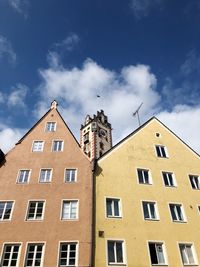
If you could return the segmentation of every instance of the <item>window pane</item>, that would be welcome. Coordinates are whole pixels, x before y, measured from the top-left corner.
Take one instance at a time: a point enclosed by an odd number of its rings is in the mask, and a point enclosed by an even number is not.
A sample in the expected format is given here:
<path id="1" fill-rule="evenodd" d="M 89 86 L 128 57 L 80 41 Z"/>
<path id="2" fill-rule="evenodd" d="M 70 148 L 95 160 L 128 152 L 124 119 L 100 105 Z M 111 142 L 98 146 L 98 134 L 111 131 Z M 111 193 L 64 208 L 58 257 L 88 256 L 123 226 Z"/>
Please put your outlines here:
<path id="1" fill-rule="evenodd" d="M 108 244 L 108 259 L 109 263 L 115 262 L 114 249 L 114 242 L 109 241 Z"/>
<path id="2" fill-rule="evenodd" d="M 115 216 L 119 216 L 119 201 L 118 200 L 114 200 L 114 214 Z"/>
<path id="3" fill-rule="evenodd" d="M 106 200 L 107 210 L 107 216 L 112 216 L 112 200 L 108 199 Z"/>
<path id="4" fill-rule="evenodd" d="M 159 264 L 165 263 L 163 251 L 162 246 L 161 244 L 157 244 L 156 247 L 158 260 Z"/>
<path id="5" fill-rule="evenodd" d="M 143 206 L 144 218 L 149 218 L 150 216 L 149 217 L 148 207 L 146 202 L 143 202 Z"/>
<path id="6" fill-rule="evenodd" d="M 149 206 L 150 206 L 151 218 L 155 219 L 156 218 L 155 209 L 155 204 L 154 203 L 150 203 Z"/>
<path id="7" fill-rule="evenodd" d="M 156 254 L 155 244 L 153 243 L 149 243 L 149 248 L 151 260 L 152 265 L 153 264 L 158 264 L 157 253 Z"/>
<path id="8" fill-rule="evenodd" d="M 117 259 L 117 263 L 122 263 L 123 261 L 123 256 L 122 247 L 122 243 L 118 242 L 116 242 L 116 251 Z"/>

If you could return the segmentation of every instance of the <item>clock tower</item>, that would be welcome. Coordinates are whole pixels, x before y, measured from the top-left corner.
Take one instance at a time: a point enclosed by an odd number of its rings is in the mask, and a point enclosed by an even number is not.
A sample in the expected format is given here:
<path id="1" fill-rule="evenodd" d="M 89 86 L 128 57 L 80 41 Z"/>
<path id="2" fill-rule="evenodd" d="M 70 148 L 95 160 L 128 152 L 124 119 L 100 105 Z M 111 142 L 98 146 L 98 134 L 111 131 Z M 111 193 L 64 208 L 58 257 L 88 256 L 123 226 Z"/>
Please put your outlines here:
<path id="1" fill-rule="evenodd" d="M 93 119 L 88 115 L 86 116 L 85 121 L 83 125 L 81 125 L 81 139 L 80 141 L 81 147 L 84 152 L 90 159 L 90 160 L 97 159 L 100 157 L 107 151 L 112 147 L 112 130 L 111 125 L 108 121 L 107 116 L 105 115 L 103 110 L 99 111 L 101 112 L 97 111 L 97 115 L 93 115 Z"/>

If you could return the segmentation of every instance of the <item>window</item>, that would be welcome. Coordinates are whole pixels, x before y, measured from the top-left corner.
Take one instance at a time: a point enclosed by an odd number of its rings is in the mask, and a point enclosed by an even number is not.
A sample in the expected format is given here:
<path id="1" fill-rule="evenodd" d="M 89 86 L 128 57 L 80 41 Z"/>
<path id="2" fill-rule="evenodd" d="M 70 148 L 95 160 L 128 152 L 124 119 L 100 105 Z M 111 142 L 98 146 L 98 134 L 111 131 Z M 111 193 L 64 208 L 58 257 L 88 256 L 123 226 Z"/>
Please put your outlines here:
<path id="1" fill-rule="evenodd" d="M 28 244 L 27 250 L 26 254 L 25 267 L 31 267 L 42 266 L 42 258 L 43 254 L 44 244 Z"/>
<path id="2" fill-rule="evenodd" d="M 77 243 L 73 242 L 65 242 L 60 244 L 59 264 L 59 267 L 76 266 L 77 264 Z"/>
<path id="3" fill-rule="evenodd" d="M 53 141 L 53 151 L 55 152 L 64 150 L 63 149 L 63 141 L 59 140 L 55 140 L 57 141 Z"/>
<path id="4" fill-rule="evenodd" d="M 149 171 L 150 170 L 144 169 L 137 169 L 137 172 L 140 185 L 141 184 L 151 184 L 152 182 L 150 178 Z"/>
<path id="5" fill-rule="evenodd" d="M 156 203 L 154 202 L 149 202 L 143 201 L 142 204 L 143 206 L 143 210 L 144 218 L 148 220 L 148 219 L 151 220 L 157 220 L 158 218 L 156 207 Z"/>
<path id="6" fill-rule="evenodd" d="M 44 201 L 30 201 L 29 204 L 27 215 L 27 220 L 42 220 L 43 218 Z"/>
<path id="7" fill-rule="evenodd" d="M 184 222 L 185 220 L 183 213 L 183 209 L 181 204 L 169 204 L 171 215 L 173 221 L 175 221 Z"/>
<path id="8" fill-rule="evenodd" d="M 69 200 L 71 201 L 66 200 L 64 202 L 63 200 L 62 213 L 62 219 L 65 220 L 74 219 L 78 219 L 78 201 L 76 200 Z"/>
<path id="9" fill-rule="evenodd" d="M 170 187 L 174 187 L 175 185 L 175 181 L 173 173 L 169 172 L 162 172 L 164 182 L 165 186 Z"/>
<path id="10" fill-rule="evenodd" d="M 46 132 L 54 132 L 56 129 L 56 122 L 47 122 L 46 125 L 46 130 L 45 128 Z"/>
<path id="11" fill-rule="evenodd" d="M 65 172 L 65 182 L 75 182 L 76 180 L 76 174 L 77 170 L 75 169 L 66 169 Z"/>
<path id="12" fill-rule="evenodd" d="M 167 157 L 167 153 L 166 148 L 165 146 L 157 145 L 156 146 L 156 152 L 158 157 L 166 158 Z"/>
<path id="13" fill-rule="evenodd" d="M 193 245 L 191 244 L 179 244 L 179 247 L 181 255 L 182 261 L 184 265 L 191 265 L 196 264 L 196 261 L 194 255 Z"/>
<path id="14" fill-rule="evenodd" d="M 43 150 L 44 145 L 44 141 L 34 141 L 33 144 L 32 151 L 35 152 L 42 152 Z"/>
<path id="15" fill-rule="evenodd" d="M 106 198 L 106 213 L 107 217 L 121 217 L 120 203 L 120 199 L 110 198 Z"/>
<path id="16" fill-rule="evenodd" d="M 42 183 L 46 183 L 51 182 L 52 173 L 52 169 L 41 169 L 40 174 L 39 182 L 40 181 Z"/>
<path id="17" fill-rule="evenodd" d="M 5 244 L 4 247 L 3 253 L 0 266 L 3 267 L 10 267 L 17 266 L 19 253 L 20 248 L 20 244 Z"/>
<path id="18" fill-rule="evenodd" d="M 108 254 L 108 264 L 125 264 L 124 249 L 124 242 L 122 241 L 115 241 L 109 240 L 107 244 Z"/>
<path id="19" fill-rule="evenodd" d="M 200 189 L 200 183 L 199 176 L 195 175 L 189 175 L 190 182 L 193 189 Z"/>
<path id="20" fill-rule="evenodd" d="M 5 202 L 0 202 L 0 221 L 9 220 L 11 219 L 11 214 L 13 203 L 13 201 L 3 201 Z"/>
<path id="21" fill-rule="evenodd" d="M 17 183 L 28 183 L 30 172 L 30 170 L 20 170 L 17 178 Z"/>
<path id="22" fill-rule="evenodd" d="M 149 250 L 151 262 L 152 266 L 154 264 L 158 264 L 158 265 L 162 264 L 166 264 L 166 262 L 164 253 L 163 248 L 163 243 L 158 242 L 160 243 L 149 242 Z"/>

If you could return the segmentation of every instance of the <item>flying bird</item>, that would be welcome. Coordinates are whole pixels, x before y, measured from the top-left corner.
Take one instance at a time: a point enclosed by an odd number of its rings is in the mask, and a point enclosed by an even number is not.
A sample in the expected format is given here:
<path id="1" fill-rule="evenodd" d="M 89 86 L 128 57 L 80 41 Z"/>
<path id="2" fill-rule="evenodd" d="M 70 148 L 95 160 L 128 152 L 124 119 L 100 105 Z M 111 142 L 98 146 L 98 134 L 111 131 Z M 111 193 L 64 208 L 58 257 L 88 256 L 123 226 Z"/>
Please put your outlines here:
<path id="1" fill-rule="evenodd" d="M 100 99 L 100 95 L 96 95 L 98 99 L 99 97 Z"/>

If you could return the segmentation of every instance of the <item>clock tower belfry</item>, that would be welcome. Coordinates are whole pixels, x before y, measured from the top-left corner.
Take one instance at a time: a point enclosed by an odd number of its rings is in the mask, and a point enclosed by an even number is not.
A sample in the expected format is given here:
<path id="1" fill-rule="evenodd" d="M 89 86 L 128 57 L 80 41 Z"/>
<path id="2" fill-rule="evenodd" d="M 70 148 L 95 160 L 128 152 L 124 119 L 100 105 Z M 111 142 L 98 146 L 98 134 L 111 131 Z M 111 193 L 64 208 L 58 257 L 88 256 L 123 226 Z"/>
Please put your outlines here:
<path id="1" fill-rule="evenodd" d="M 82 125 L 80 130 L 81 132 L 81 136 L 80 141 L 81 147 L 84 152 L 90 159 L 90 160 L 97 159 L 100 157 L 107 151 L 112 147 L 112 130 L 111 125 L 108 121 L 107 116 L 105 115 L 103 110 L 99 111 L 97 111 L 97 115 L 93 115 L 93 119 L 88 115 L 86 116 L 84 124 Z"/>

